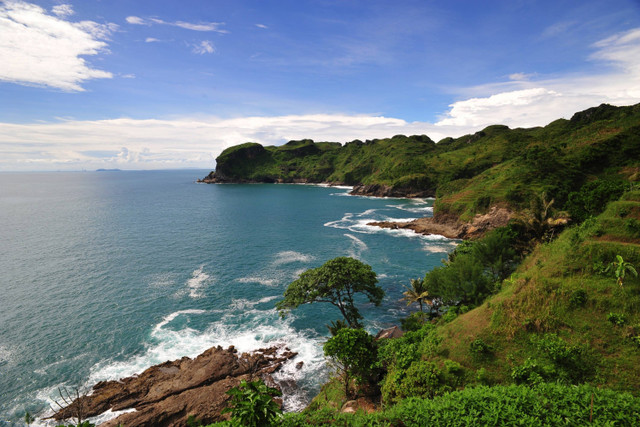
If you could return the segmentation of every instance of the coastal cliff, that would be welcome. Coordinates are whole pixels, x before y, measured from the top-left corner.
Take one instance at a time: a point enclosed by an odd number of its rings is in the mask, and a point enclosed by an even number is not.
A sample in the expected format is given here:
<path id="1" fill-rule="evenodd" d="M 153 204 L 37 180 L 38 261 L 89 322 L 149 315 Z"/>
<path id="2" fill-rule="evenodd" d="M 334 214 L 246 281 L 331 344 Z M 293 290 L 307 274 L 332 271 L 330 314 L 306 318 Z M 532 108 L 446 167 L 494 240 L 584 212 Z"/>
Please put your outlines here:
<path id="1" fill-rule="evenodd" d="M 217 169 L 199 181 L 207 183 L 327 183 L 353 186 L 352 195 L 384 197 L 436 197 L 433 219 L 421 219 L 409 224 L 375 224 L 382 226 L 413 229 L 419 232 L 430 232 L 460 238 L 479 236 L 506 217 L 504 212 L 517 213 L 531 209 L 531 202 L 544 193 L 553 200 L 555 209 L 574 210 L 572 215 L 580 215 L 578 208 L 571 204 L 570 196 L 600 178 L 611 180 L 637 180 L 638 174 L 635 159 L 640 158 L 640 105 L 619 107 L 603 104 L 577 113 L 569 120 L 559 119 L 544 127 L 511 129 L 502 125 L 489 126 L 475 133 L 457 138 L 446 138 L 436 143 L 425 135 L 397 135 L 391 138 L 353 141 L 343 144 L 332 142 L 315 142 L 309 139 L 292 141 L 280 146 L 265 146 L 251 142 L 228 148 L 216 159 Z M 475 219 L 486 215 L 492 217 L 499 211 L 499 219 Z"/>

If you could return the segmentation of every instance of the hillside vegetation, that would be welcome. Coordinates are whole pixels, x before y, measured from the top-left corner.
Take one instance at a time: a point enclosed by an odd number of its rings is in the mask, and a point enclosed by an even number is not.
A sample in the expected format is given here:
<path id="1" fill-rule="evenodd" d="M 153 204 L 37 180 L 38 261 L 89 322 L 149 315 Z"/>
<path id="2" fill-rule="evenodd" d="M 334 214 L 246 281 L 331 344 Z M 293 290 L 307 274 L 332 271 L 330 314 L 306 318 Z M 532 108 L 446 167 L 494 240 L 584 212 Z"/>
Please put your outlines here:
<path id="1" fill-rule="evenodd" d="M 452 216 L 468 222 L 475 214 L 487 212 L 491 206 L 501 206 L 517 211 L 527 207 L 532 196 L 545 192 L 555 198 L 555 208 L 565 207 L 571 194 L 597 178 L 614 181 L 639 179 L 640 139 L 640 106 L 616 107 L 604 104 L 575 114 L 570 120 L 557 120 L 544 127 L 525 129 L 510 129 L 506 126 L 494 125 L 472 135 L 444 139 L 436 143 L 425 135 L 397 135 L 388 139 L 356 140 L 343 144 L 308 140 L 291 141 L 281 146 L 263 146 L 256 143 L 247 143 L 225 149 L 216 160 L 218 166 L 203 182 L 329 182 L 365 187 L 362 191 L 371 195 L 422 196 L 437 196 L 435 218 Z"/>

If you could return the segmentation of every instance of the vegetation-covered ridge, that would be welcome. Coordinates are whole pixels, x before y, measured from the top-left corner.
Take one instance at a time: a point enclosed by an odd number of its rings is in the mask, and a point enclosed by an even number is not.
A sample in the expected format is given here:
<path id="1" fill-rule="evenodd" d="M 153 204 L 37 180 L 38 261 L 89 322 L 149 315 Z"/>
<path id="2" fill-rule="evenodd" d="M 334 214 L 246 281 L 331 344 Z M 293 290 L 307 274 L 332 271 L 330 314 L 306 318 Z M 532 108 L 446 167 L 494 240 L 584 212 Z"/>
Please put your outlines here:
<path id="1" fill-rule="evenodd" d="M 225 149 L 216 160 L 216 170 L 201 181 L 214 183 L 237 182 L 297 182 L 318 183 L 322 182 L 352 185 L 355 193 L 382 196 L 437 196 L 435 218 L 452 217 L 467 222 L 479 213 L 487 213 L 491 207 L 500 206 L 516 211 L 527 206 L 531 197 L 544 191 L 555 198 L 557 208 L 565 205 L 569 195 L 597 177 L 613 175 L 637 178 L 640 155 L 640 105 L 617 107 L 604 104 L 575 114 L 570 120 L 559 119 L 544 127 L 511 129 L 500 125 L 490 126 L 472 135 L 444 139 L 436 143 L 425 135 L 397 135 L 391 138 L 349 142 L 343 145 L 333 142 L 315 142 L 308 139 L 289 142 L 281 146 L 266 146 L 250 142 Z"/>

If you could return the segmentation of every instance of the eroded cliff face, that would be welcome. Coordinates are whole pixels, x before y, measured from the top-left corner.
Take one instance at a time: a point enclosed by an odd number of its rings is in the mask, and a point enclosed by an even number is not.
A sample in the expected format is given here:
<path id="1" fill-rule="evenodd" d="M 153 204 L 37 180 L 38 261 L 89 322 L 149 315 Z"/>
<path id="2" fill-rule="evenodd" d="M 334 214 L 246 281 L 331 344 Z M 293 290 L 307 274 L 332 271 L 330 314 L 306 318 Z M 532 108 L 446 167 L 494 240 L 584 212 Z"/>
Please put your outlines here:
<path id="1" fill-rule="evenodd" d="M 53 416 L 58 421 L 74 417 L 80 406 L 85 418 L 102 414 L 108 410 L 117 411 L 135 409 L 101 425 L 104 426 L 116 426 L 120 424 L 130 427 L 143 426 L 176 427 L 185 425 L 188 416 L 192 415 L 206 424 L 230 418 L 228 414 L 222 415 L 221 411 L 226 407 L 229 396 L 225 393 L 243 380 L 250 380 L 260 377 L 270 386 L 278 388 L 271 375 L 296 354 L 285 348 L 274 347 L 240 354 L 232 347 L 225 349 L 218 346 L 209 349 L 192 360 L 187 357 L 153 366 L 139 374 L 116 381 L 103 381 L 94 386 L 91 395 L 79 398 Z"/>

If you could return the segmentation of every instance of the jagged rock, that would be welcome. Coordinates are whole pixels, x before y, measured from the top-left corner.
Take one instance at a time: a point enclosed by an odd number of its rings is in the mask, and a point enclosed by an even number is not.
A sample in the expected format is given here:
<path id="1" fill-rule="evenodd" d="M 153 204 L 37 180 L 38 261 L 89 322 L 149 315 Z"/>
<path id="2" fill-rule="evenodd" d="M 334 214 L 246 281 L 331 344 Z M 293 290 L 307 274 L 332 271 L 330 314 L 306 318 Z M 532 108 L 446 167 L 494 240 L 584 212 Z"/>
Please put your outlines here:
<path id="1" fill-rule="evenodd" d="M 279 369 L 283 363 L 297 355 L 285 348 L 272 347 L 249 353 L 238 354 L 235 348 L 224 349 L 219 346 L 208 349 L 193 360 L 187 357 L 153 366 L 138 375 L 115 381 L 102 381 L 95 385 L 91 395 L 82 397 L 58 412 L 52 418 L 61 420 L 73 417 L 77 405 L 82 405 L 85 417 L 96 416 L 110 409 L 116 411 L 133 408 L 137 411 L 124 414 L 102 425 L 107 426 L 116 426 L 120 423 L 128 427 L 143 426 L 183 426 L 189 415 L 193 415 L 206 424 L 226 419 L 220 412 L 226 405 L 229 396 L 224 393 L 239 384 L 241 380 L 262 377 L 270 384 L 275 384 L 270 375 Z"/>
<path id="2" fill-rule="evenodd" d="M 387 338 L 385 339 L 397 338 L 402 337 L 404 333 L 398 326 L 394 326 L 389 328 L 380 330 L 375 337 L 376 340 L 383 339 Z"/>
<path id="3" fill-rule="evenodd" d="M 345 402 L 341 409 L 341 413 L 355 413 L 360 410 L 361 410 L 367 413 L 374 413 L 377 409 L 377 405 L 369 399 L 365 397 L 361 397 L 357 399 Z"/>
<path id="4" fill-rule="evenodd" d="M 512 217 L 513 213 L 505 208 L 493 207 L 488 213 L 476 215 L 470 223 L 461 223 L 456 218 L 440 217 L 429 217 L 421 218 L 408 222 L 372 222 L 367 224 L 369 225 L 393 229 L 410 229 L 417 233 L 426 235 L 433 234 L 441 235 L 448 238 L 455 239 L 475 239 L 481 237 L 489 231 L 495 228 L 506 226 L 509 221 Z"/>

